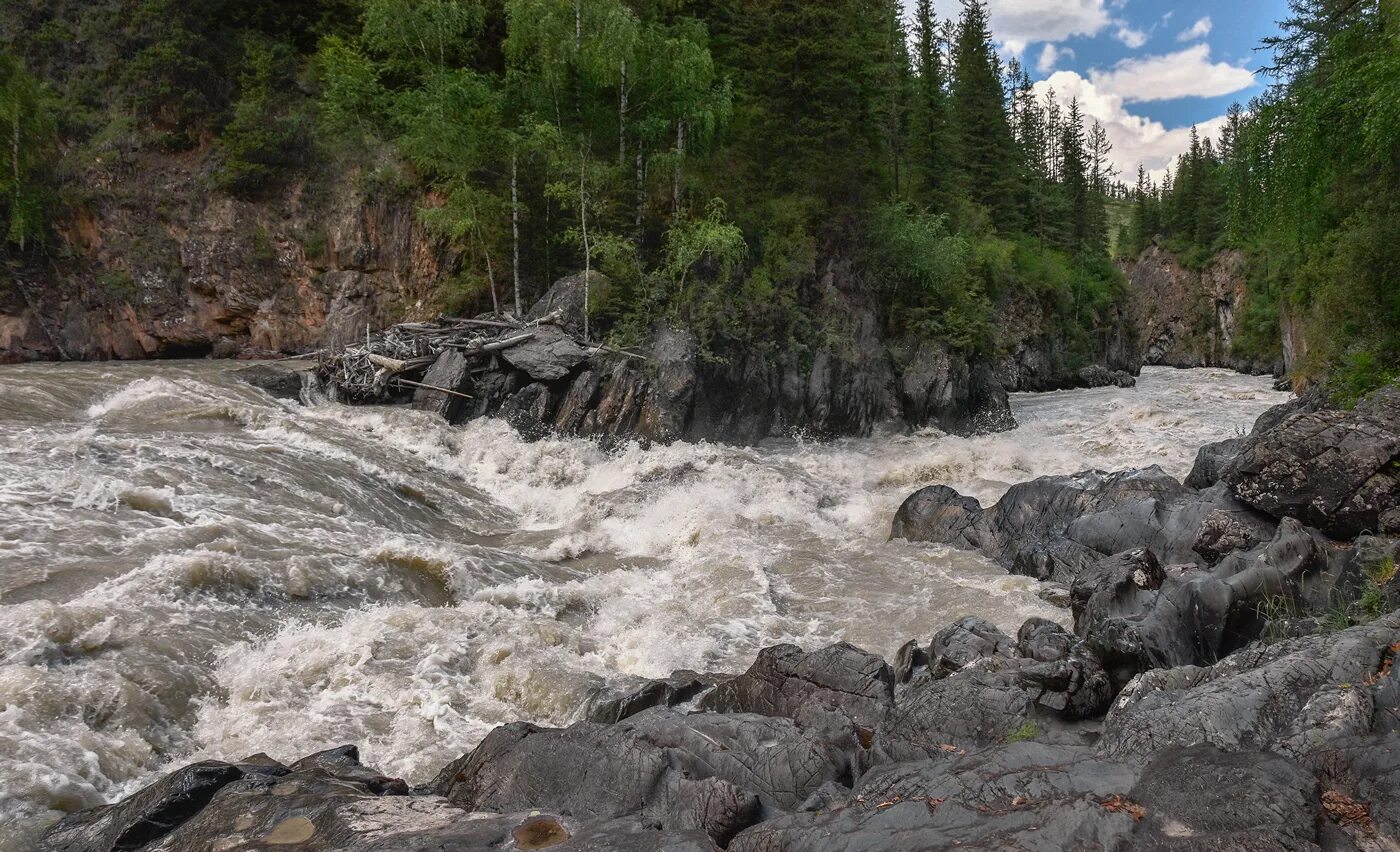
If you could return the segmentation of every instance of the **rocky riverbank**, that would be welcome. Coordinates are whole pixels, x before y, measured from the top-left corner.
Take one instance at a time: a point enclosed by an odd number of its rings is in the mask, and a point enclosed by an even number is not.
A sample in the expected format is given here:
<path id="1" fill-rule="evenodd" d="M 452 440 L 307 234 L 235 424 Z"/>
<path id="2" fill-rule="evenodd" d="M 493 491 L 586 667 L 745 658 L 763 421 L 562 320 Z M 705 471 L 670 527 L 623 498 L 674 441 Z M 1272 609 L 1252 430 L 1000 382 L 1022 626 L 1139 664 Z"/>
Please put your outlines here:
<path id="1" fill-rule="evenodd" d="M 678 671 L 668 679 L 620 684 L 593 696 L 567 729 L 507 724 L 418 789 L 364 766 L 349 746 L 284 764 L 260 754 L 236 763 L 205 762 L 183 768 L 119 803 L 73 814 L 50 830 L 43 845 L 48 850 L 443 849 L 775 850 L 985 848 L 1394 849 L 1400 838 L 1400 621 L 1400 577 L 1400 389 L 1391 388 L 1344 412 L 1309 397 L 1268 413 L 1246 439 L 1205 448 L 1187 486 L 1154 469 L 1045 478 L 1014 487 L 992 508 L 936 485 L 910 497 L 893 523 L 894 535 L 977 550 L 1066 594 L 1075 628 L 1033 618 L 1012 636 L 973 616 L 909 643 L 890 661 L 845 643 L 810 652 L 786 644 L 768 649 L 741 676 Z"/>

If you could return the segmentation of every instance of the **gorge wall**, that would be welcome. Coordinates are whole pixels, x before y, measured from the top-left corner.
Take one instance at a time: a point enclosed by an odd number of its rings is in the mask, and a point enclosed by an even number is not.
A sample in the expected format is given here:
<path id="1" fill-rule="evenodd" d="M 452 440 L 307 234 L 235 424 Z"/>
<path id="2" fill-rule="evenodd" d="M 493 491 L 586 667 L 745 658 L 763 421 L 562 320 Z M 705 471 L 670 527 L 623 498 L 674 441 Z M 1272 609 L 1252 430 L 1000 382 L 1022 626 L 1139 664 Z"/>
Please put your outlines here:
<path id="1" fill-rule="evenodd" d="M 1216 254 L 1199 270 L 1188 269 L 1177 255 L 1155 240 L 1139 257 L 1124 266 L 1135 302 L 1135 322 L 1144 364 L 1184 368 L 1197 367 L 1223 367 L 1256 374 L 1284 373 L 1283 354 L 1268 359 L 1234 354 L 1239 330 L 1240 315 L 1248 290 L 1244 253 L 1230 249 Z"/>

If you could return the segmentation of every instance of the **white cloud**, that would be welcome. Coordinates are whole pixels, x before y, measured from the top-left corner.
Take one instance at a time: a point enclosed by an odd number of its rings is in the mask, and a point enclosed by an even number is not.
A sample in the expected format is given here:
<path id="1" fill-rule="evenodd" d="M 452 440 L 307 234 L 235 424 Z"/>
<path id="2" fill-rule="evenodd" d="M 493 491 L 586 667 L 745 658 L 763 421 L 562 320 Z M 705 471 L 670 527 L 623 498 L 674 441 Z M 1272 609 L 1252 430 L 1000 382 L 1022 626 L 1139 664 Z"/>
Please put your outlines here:
<path id="1" fill-rule="evenodd" d="M 1125 99 L 1072 71 L 1060 71 L 1035 84 L 1035 92 L 1042 97 L 1052 88 L 1062 104 L 1067 104 L 1071 98 L 1077 98 L 1083 114 L 1103 125 L 1113 146 L 1111 158 L 1120 173 L 1120 178 L 1130 183 L 1135 179 L 1137 167 L 1140 162 L 1159 183 L 1176 158 L 1189 148 L 1190 127 L 1168 128 L 1160 122 L 1130 113 L 1125 107 Z M 1200 136 L 1218 139 L 1226 121 L 1224 115 L 1198 125 Z"/>
<path id="2" fill-rule="evenodd" d="M 1250 87 L 1255 81 L 1252 71 L 1225 62 L 1211 63 L 1209 45 L 1201 44 L 1174 53 L 1127 59 L 1108 70 L 1095 69 L 1090 71 L 1090 79 L 1098 89 L 1122 98 L 1126 102 L 1144 102 L 1172 100 L 1185 97 L 1216 97 L 1231 94 Z"/>
<path id="3" fill-rule="evenodd" d="M 1063 59 L 1073 59 L 1075 54 L 1072 48 L 1060 48 L 1053 44 L 1045 44 L 1041 52 L 1036 67 L 1040 74 L 1047 75 L 1054 72 L 1059 62 Z"/>
<path id="4" fill-rule="evenodd" d="M 1074 36 L 1096 36 L 1112 23 L 1108 0 L 987 0 L 992 31 L 1004 54 L 1020 57 L 1030 43 L 1060 43 Z M 957 19 L 961 10 L 960 0 L 935 0 L 935 13 L 942 18 Z M 905 0 L 906 11 L 912 11 L 914 0 Z"/>
<path id="5" fill-rule="evenodd" d="M 1213 21 L 1209 15 L 1198 20 L 1189 28 L 1178 34 L 1177 39 L 1178 42 L 1186 42 L 1204 38 L 1212 32 L 1213 26 Z"/>
<path id="6" fill-rule="evenodd" d="M 1131 27 L 1126 21 L 1120 21 L 1114 36 L 1123 44 L 1131 49 L 1137 49 L 1145 45 L 1148 39 L 1148 33 Z"/>

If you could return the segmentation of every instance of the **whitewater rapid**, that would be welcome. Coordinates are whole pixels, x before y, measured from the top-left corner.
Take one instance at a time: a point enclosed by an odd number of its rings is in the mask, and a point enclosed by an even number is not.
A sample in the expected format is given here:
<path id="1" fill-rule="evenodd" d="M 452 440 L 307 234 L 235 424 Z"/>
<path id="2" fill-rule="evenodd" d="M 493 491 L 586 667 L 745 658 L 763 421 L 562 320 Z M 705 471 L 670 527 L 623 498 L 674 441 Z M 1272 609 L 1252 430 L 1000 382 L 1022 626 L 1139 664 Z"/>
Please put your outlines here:
<path id="1" fill-rule="evenodd" d="M 40 365 L 0 368 L 0 849 L 20 849 L 60 813 L 115 800 L 170 764 L 264 752 L 286 761 L 335 744 L 358 743 L 368 765 L 421 783 L 499 724 L 518 719 L 564 725 L 598 686 L 632 675 L 659 676 L 678 668 L 740 672 L 763 646 L 789 641 L 812 649 L 842 639 L 887 654 L 965 614 L 981 615 L 1011 632 L 1029 616 L 1066 617 L 1036 597 L 1037 583 L 1009 575 L 975 554 L 885 540 L 899 502 L 923 484 L 944 483 L 990 504 L 1011 484 L 1042 475 L 1155 464 L 1184 477 L 1200 444 L 1245 433 L 1261 412 L 1285 399 L 1267 380 L 1213 370 L 1146 370 L 1138 387 L 1013 396 L 1020 429 L 966 440 L 933 432 L 822 443 L 792 439 L 755 448 L 697 445 L 607 450 L 579 439 L 526 442 L 495 420 L 452 429 L 417 411 L 281 403 L 227 375 L 238 365 L 200 364 Z"/>

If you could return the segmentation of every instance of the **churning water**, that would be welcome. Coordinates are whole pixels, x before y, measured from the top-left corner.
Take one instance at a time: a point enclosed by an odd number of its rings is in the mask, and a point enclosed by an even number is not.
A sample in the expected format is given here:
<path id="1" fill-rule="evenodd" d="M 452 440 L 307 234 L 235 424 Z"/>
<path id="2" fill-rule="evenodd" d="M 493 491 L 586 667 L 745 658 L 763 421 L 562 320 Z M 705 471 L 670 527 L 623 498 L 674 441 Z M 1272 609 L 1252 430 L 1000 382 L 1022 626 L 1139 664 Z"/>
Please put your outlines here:
<path id="1" fill-rule="evenodd" d="M 583 440 L 523 441 L 498 421 L 453 428 L 415 411 L 281 403 L 228 377 L 232 364 L 200 364 L 42 365 L 0 368 L 0 847 L 18 848 L 58 814 L 119 798 L 166 766 L 206 757 L 240 758 L 262 750 L 286 761 L 330 745 L 358 743 L 368 764 L 419 783 L 498 725 L 516 719 L 565 724 L 594 688 L 627 675 L 660 676 L 678 668 L 738 672 L 762 646 L 787 641 L 813 648 L 842 638 L 887 654 L 965 614 L 978 614 L 1012 631 L 1028 616 L 1064 617 L 1037 598 L 1033 581 L 1008 575 L 974 554 L 885 540 L 895 508 L 918 486 L 942 482 L 991 503 L 1011 484 L 1045 474 L 1157 464 L 1184 477 L 1199 445 L 1243 432 L 1268 407 L 1282 400 L 1268 381 L 1220 371 L 1147 370 L 1139 387 L 1018 396 L 1012 400 L 1021 429 L 967 440 L 933 433 L 821 443 L 789 441 L 752 450 L 707 444 L 606 452 Z"/>

